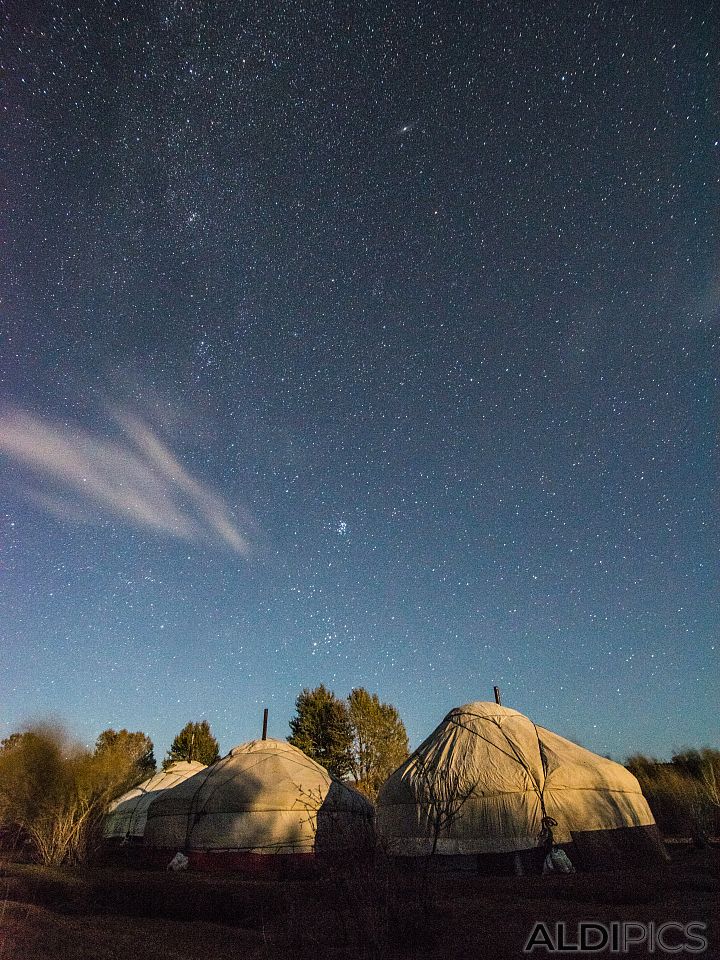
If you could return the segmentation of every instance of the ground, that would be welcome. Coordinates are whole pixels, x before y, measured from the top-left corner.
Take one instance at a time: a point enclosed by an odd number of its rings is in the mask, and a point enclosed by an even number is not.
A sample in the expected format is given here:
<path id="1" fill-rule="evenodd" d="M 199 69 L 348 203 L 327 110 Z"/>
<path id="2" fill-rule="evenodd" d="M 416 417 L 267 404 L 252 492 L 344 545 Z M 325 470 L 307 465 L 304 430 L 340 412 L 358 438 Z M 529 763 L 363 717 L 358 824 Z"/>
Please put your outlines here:
<path id="1" fill-rule="evenodd" d="M 350 958 L 503 960 L 524 956 L 522 948 L 536 920 L 567 921 L 573 931 L 579 921 L 700 921 L 708 925 L 709 946 L 704 957 L 720 958 L 712 914 L 717 902 L 719 848 L 696 851 L 687 844 L 674 844 L 668 867 L 571 877 L 480 877 L 472 873 L 432 876 L 424 898 L 418 878 L 388 870 L 375 871 L 366 865 L 345 866 L 320 879 L 273 880 L 198 874 L 178 874 L 106 867 L 48 868 L 0 859 L 0 960 L 185 960 Z M 650 956 L 644 945 L 629 955 Z M 536 950 L 533 957 L 549 956 L 545 950 Z M 575 952 L 574 957 L 600 955 Z"/>

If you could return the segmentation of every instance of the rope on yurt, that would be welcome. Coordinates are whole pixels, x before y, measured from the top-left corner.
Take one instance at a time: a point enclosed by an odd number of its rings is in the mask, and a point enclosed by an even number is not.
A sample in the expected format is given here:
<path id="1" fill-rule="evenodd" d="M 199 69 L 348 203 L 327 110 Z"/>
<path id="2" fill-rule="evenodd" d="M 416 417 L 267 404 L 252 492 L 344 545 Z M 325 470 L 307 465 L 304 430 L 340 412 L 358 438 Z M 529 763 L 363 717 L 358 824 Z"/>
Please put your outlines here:
<path id="1" fill-rule="evenodd" d="M 138 795 L 134 798 L 135 802 L 133 806 L 129 808 L 130 812 L 127 821 L 127 828 L 120 845 L 127 845 L 130 841 L 130 839 L 135 822 L 135 818 L 139 804 L 143 797 L 148 791 L 140 785 L 134 789 L 139 791 Z M 116 806 L 116 810 L 112 811 L 113 815 L 118 808 Z"/>
<path id="2" fill-rule="evenodd" d="M 544 795 L 547 773 L 547 759 L 540 738 L 537 726 L 528 718 L 520 717 L 533 725 L 536 735 L 543 774 L 543 780 L 542 785 L 537 781 L 528 763 L 516 747 L 495 717 L 481 717 L 474 714 L 470 714 L 474 719 L 492 723 L 495 725 L 504 738 L 513 754 L 511 754 L 500 748 L 496 743 L 462 723 L 458 723 L 453 716 L 451 722 L 455 725 L 478 737 L 505 755 L 516 761 L 527 773 L 539 800 L 541 811 L 541 830 L 538 836 L 538 840 L 545 840 L 552 847 L 553 839 L 552 828 L 558 825 L 558 821 L 549 816 L 546 809 Z"/>
<path id="3" fill-rule="evenodd" d="M 200 814 L 198 797 L 210 778 L 210 772 L 213 768 L 222 764 L 229 757 L 225 757 L 215 763 L 210 765 L 200 772 L 207 774 L 192 795 L 188 811 L 185 843 L 183 850 L 187 852 L 189 849 L 192 833 Z"/>
<path id="4" fill-rule="evenodd" d="M 136 827 L 139 810 L 142 800 L 153 793 L 162 793 L 176 785 L 181 778 L 177 775 L 174 780 L 166 771 L 161 771 L 156 773 L 144 783 L 148 785 L 141 784 L 134 789 L 139 791 L 132 808 L 129 817 L 127 830 L 123 839 L 123 844 L 129 843 L 131 836 L 135 835 L 133 831 Z M 164 780 L 168 781 L 164 787 L 157 787 Z M 145 812 L 147 820 L 148 809 L 146 807 Z M 146 806 L 153 802 L 151 799 Z"/>
<path id="5" fill-rule="evenodd" d="M 498 744 L 462 723 L 457 723 L 453 717 L 452 721 L 455 725 L 463 729 L 487 743 L 492 747 L 511 759 L 515 760 L 525 771 L 528 775 L 541 802 L 541 809 L 543 805 L 542 794 L 543 789 L 536 780 L 528 763 L 499 724 L 495 718 L 475 716 L 475 719 L 493 723 L 504 738 L 508 745 L 512 753 L 502 750 Z"/>
<path id="6" fill-rule="evenodd" d="M 201 815 L 205 812 L 205 808 L 216 792 L 239 776 L 243 776 L 246 771 L 234 771 L 224 780 L 209 784 L 211 775 L 207 776 L 192 796 L 188 816 L 188 829 L 186 839 L 186 843 L 189 848 L 192 832 Z M 210 766 L 218 769 L 233 757 L 232 752 Z M 208 785 L 208 791 L 202 799 L 202 806 L 198 797 L 202 789 Z M 266 757 L 257 762 L 254 766 L 270 759 Z M 213 780 L 217 779 L 213 775 Z"/>
<path id="7" fill-rule="evenodd" d="M 533 723 L 538 745 L 539 754 L 543 771 L 543 785 L 540 794 L 540 799 L 542 816 L 541 821 L 541 830 L 538 836 L 538 841 L 542 843 L 551 851 L 554 843 L 553 831 L 552 828 L 558 825 L 558 821 L 548 815 L 545 804 L 544 793 L 547 777 L 548 766 L 547 757 L 540 736 L 537 725 Z"/>
<path id="8" fill-rule="evenodd" d="M 136 788 L 140 791 L 132 808 L 128 822 L 127 830 L 123 841 L 125 844 L 129 843 L 133 828 L 135 825 L 135 820 L 141 800 L 147 791 L 141 787 Z"/>

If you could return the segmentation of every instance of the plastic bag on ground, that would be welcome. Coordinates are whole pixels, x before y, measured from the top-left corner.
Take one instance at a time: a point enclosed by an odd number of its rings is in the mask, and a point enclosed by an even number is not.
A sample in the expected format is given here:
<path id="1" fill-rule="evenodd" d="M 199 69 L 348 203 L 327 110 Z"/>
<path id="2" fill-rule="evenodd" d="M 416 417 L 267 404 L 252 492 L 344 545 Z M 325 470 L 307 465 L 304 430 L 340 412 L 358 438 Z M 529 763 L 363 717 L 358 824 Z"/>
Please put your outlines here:
<path id="1" fill-rule="evenodd" d="M 178 852 L 173 858 L 167 866 L 166 870 L 176 872 L 187 870 L 189 860 L 182 852 Z"/>
<path id="2" fill-rule="evenodd" d="M 555 873 L 568 874 L 575 873 L 575 868 L 567 855 L 563 849 L 559 847 L 555 847 L 546 855 L 543 867 L 543 874 Z"/>

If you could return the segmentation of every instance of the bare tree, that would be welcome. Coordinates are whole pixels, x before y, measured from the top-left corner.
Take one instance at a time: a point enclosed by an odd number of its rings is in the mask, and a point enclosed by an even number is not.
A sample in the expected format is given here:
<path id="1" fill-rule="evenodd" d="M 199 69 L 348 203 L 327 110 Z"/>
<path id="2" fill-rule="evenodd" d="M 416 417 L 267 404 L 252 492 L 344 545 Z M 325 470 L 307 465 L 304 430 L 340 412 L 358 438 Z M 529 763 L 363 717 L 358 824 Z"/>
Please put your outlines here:
<path id="1" fill-rule="evenodd" d="M 425 911 L 429 907 L 428 894 L 430 868 L 437 853 L 440 840 L 444 834 L 449 835 L 453 826 L 462 815 L 462 808 L 472 795 L 476 784 L 467 780 L 458 769 L 446 763 L 440 770 L 434 765 L 429 763 L 427 757 L 417 755 L 415 768 L 417 776 L 416 802 L 426 813 L 431 842 L 430 849 L 424 859 L 420 890 L 420 900 Z"/>

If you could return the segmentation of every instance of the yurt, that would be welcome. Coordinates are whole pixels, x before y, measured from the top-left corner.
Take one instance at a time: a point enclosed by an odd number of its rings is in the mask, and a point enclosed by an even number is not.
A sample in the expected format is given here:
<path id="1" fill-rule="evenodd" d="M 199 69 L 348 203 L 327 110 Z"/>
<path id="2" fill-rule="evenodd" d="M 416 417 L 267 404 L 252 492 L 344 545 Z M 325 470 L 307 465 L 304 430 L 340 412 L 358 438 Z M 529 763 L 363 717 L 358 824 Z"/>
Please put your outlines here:
<path id="1" fill-rule="evenodd" d="M 131 790 L 127 792 L 110 804 L 103 823 L 103 838 L 108 841 L 122 841 L 137 842 L 142 840 L 144 834 L 149 806 L 162 792 L 171 789 L 206 768 L 203 764 L 195 761 L 177 761 Z"/>
<path id="2" fill-rule="evenodd" d="M 226 757 L 159 797 L 149 808 L 145 839 L 146 846 L 170 857 L 177 852 L 185 854 L 194 868 L 286 869 L 306 865 L 318 854 L 359 853 L 368 849 L 373 839 L 373 807 L 359 792 L 334 779 L 324 768 L 285 741 L 268 739 L 252 741 L 234 748 Z"/>
<path id="3" fill-rule="evenodd" d="M 378 798 L 376 825 L 379 841 L 392 855 L 411 858 L 435 853 L 449 865 L 478 868 L 482 872 L 522 872 L 543 869 L 550 851 L 559 846 L 576 869 L 597 869 L 629 859 L 666 858 L 654 820 L 636 778 L 621 765 L 597 755 L 541 727 L 517 711 L 493 703 L 473 702 L 452 710 L 428 738 L 385 783 Z"/>

